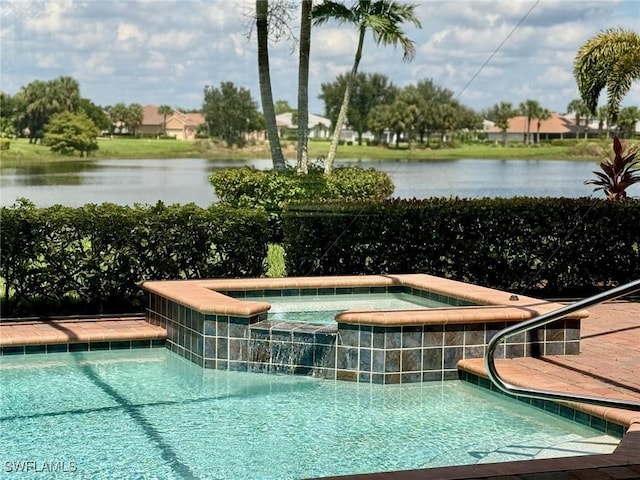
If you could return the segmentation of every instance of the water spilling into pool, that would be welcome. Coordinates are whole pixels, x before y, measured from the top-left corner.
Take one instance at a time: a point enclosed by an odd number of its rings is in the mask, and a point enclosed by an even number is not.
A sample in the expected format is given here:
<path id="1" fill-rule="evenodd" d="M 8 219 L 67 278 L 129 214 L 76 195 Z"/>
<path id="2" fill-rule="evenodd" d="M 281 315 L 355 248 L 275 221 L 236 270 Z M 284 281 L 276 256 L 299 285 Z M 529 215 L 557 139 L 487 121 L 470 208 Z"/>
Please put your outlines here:
<path id="1" fill-rule="evenodd" d="M 248 297 L 246 300 L 266 302 L 272 305 L 268 315 L 268 320 L 281 321 L 292 321 L 334 324 L 334 316 L 343 311 L 353 309 L 378 310 L 410 310 L 443 307 L 452 307 L 451 303 L 440 301 L 403 292 L 388 292 L 384 293 L 350 294 L 334 295 L 270 296 Z"/>
<path id="2" fill-rule="evenodd" d="M 389 386 L 323 380 L 307 377 L 269 375 L 203 369 L 164 349 L 3 356 L 0 361 L 2 396 L 0 400 L 0 428 L 3 434 L 0 458 L 4 469 L 29 460 L 41 469 L 44 464 L 73 465 L 79 478 L 104 479 L 129 478 L 194 479 L 290 479 L 332 475 L 570 455 L 612 451 L 619 440 L 491 392 L 458 381 Z M 30 471 L 19 478 L 46 478 L 42 472 Z"/>

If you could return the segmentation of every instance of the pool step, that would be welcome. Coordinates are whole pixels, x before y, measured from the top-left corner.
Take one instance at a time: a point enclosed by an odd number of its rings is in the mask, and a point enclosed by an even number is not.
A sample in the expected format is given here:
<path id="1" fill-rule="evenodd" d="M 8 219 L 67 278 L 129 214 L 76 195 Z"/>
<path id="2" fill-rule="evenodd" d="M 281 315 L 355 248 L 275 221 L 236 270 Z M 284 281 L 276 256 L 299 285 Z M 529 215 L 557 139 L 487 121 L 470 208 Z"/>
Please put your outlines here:
<path id="1" fill-rule="evenodd" d="M 103 317 L 105 316 L 85 318 L 80 317 L 48 319 L 32 319 L 0 322 L 0 355 L 38 353 L 140 348 L 164 347 L 167 333 L 165 328 L 149 324 L 141 314 L 131 316 Z"/>

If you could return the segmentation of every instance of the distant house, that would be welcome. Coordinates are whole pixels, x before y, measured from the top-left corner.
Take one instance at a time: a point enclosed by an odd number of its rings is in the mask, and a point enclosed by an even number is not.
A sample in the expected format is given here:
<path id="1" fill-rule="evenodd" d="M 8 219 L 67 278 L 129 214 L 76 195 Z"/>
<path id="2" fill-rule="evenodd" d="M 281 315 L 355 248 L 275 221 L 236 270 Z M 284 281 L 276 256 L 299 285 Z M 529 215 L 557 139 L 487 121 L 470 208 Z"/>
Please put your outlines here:
<path id="1" fill-rule="evenodd" d="M 184 113 L 176 109 L 166 117 L 166 130 L 164 123 L 164 116 L 158 113 L 158 106 L 154 105 L 147 105 L 143 107 L 143 120 L 137 131 L 142 134 L 165 135 L 181 140 L 191 140 L 195 138 L 196 133 L 198 126 L 205 123 L 204 115 L 197 113 Z"/>
<path id="2" fill-rule="evenodd" d="M 560 115 L 556 113 L 552 113 L 549 119 L 540 121 L 532 117 L 529 128 L 529 143 L 537 143 L 539 131 L 539 141 L 545 141 L 553 139 L 575 138 L 579 131 L 574 120 Z M 509 119 L 506 134 L 506 142 L 524 142 L 527 131 L 527 116 L 517 116 Z M 502 143 L 505 139 L 505 132 L 494 124 L 493 126 L 485 124 L 485 130 L 488 140 Z"/>
<path id="3" fill-rule="evenodd" d="M 331 121 L 327 118 L 315 114 L 309 113 L 308 120 L 309 138 L 328 138 L 331 133 Z M 281 136 L 287 132 L 297 129 L 297 123 L 294 123 L 293 118 L 293 112 L 286 112 L 276 116 L 276 123 Z"/>

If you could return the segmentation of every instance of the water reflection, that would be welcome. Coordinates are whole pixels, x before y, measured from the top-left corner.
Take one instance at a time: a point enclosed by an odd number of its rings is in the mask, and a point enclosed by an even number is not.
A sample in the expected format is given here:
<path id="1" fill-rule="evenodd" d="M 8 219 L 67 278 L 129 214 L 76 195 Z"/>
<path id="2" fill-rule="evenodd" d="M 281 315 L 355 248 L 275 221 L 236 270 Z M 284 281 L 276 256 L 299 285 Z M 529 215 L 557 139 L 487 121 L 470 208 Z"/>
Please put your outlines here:
<path id="1" fill-rule="evenodd" d="M 217 200 L 207 178 L 218 169 L 247 165 L 262 169 L 271 168 L 272 164 L 268 159 L 250 160 L 161 159 L 155 160 L 107 159 L 98 160 L 84 159 L 75 161 L 37 163 L 29 162 L 0 169 L 0 204 L 12 205 L 18 197 L 26 197 L 40 207 L 59 203 L 71 206 L 78 206 L 88 203 L 155 204 L 159 199 L 168 204 L 193 202 L 204 207 Z M 416 161 L 353 161 L 349 162 L 378 169 L 389 173 L 396 187 L 394 196 L 402 198 L 454 197 L 467 198 L 528 196 L 579 197 L 592 196 L 593 187 L 582 184 L 598 167 L 596 162 L 586 162 L 531 160 L 492 160 L 462 159 L 456 160 L 422 162 Z M 640 196 L 640 185 L 636 185 L 629 189 L 630 196 Z"/>
<path id="2" fill-rule="evenodd" d="M 83 182 L 84 172 L 102 167 L 94 161 L 79 160 L 76 161 L 48 162 L 44 163 L 26 162 L 8 167 L 1 167 L 1 172 L 2 180 L 1 184 L 3 188 L 9 185 L 22 186 L 63 185 L 81 185 Z"/>

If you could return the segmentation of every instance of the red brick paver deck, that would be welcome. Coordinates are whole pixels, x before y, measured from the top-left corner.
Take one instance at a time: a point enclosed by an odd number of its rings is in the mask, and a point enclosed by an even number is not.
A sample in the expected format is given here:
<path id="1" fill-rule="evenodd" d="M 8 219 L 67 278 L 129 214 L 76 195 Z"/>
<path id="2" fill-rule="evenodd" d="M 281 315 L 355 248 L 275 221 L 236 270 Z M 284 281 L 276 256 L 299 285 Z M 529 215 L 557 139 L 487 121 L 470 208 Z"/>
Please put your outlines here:
<path id="1" fill-rule="evenodd" d="M 581 337 L 581 354 L 573 356 L 547 356 L 540 358 L 525 358 L 497 360 L 496 365 L 500 374 L 508 382 L 518 386 L 612 398 L 640 401 L 640 303 L 630 302 L 613 302 L 590 307 L 590 317 L 582 320 Z M 626 426 L 640 422 L 640 412 L 585 405 L 571 404 L 579 409 Z M 486 377 L 483 359 L 470 359 L 459 362 L 459 368 Z"/>
<path id="2" fill-rule="evenodd" d="M 0 347 L 10 347 L 36 345 L 48 345 L 115 341 L 149 340 L 166 338 L 166 330 L 160 327 L 149 324 L 142 316 L 128 316 L 124 317 L 118 317 L 87 319 L 59 319 L 26 321 L 4 322 L 0 323 Z"/>

